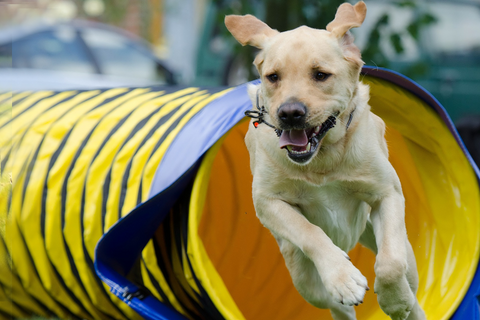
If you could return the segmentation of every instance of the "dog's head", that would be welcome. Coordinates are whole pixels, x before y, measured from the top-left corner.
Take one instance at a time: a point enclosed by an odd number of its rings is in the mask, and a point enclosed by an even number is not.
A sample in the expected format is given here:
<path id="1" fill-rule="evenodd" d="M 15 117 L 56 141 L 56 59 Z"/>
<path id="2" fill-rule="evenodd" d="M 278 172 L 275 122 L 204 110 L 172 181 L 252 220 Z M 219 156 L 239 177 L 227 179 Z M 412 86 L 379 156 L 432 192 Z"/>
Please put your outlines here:
<path id="1" fill-rule="evenodd" d="M 319 30 L 304 26 L 288 31 L 280 33 L 251 15 L 240 16 L 230 15 L 225 18 L 225 24 L 234 37 L 243 45 L 250 45 L 261 49 L 254 61 L 262 81 L 258 93 L 268 113 L 269 122 L 280 130 L 279 147 L 287 149 L 289 158 L 297 163 L 308 163 L 318 151 L 326 135 L 325 128 L 334 120 L 347 118 L 355 107 L 352 100 L 357 90 L 359 74 L 363 63 L 359 49 L 353 44 L 353 38 L 348 31 L 363 24 L 366 14 L 366 5 L 359 1 L 355 6 L 345 3 L 339 7 L 334 20 L 328 24 L 326 30 Z M 325 139 L 331 142 L 339 141 L 345 133 L 345 127 L 331 129 Z"/>

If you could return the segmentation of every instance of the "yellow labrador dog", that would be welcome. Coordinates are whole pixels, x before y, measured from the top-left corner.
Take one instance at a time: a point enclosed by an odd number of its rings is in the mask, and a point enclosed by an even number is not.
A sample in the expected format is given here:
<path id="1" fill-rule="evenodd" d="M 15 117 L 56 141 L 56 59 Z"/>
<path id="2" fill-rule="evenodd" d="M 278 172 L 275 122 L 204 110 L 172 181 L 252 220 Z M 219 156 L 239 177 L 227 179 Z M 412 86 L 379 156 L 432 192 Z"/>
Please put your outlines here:
<path id="1" fill-rule="evenodd" d="M 280 33 L 251 15 L 240 16 L 230 15 L 225 18 L 226 27 L 242 45 L 250 45 L 261 49 L 254 62 L 261 77 L 261 84 L 248 88 L 253 102 L 258 110 L 249 114 L 255 119 L 246 136 L 246 142 L 251 158 L 251 169 L 253 173 L 253 198 L 257 216 L 276 238 L 296 288 L 307 301 L 317 307 L 330 309 L 334 319 L 355 319 L 354 305 L 361 304 L 368 286 L 366 279 L 352 263 L 346 253 L 359 241 L 376 253 L 375 274 L 375 289 L 381 309 L 393 319 L 425 319 L 424 315 L 415 296 L 418 284 L 415 258 L 406 234 L 404 197 L 399 179 L 388 158 L 384 121 L 369 111 L 369 87 L 358 81 L 363 62 L 359 50 L 354 44 L 348 29 L 361 26 L 366 14 L 366 5 L 359 1 L 355 6 L 345 3 L 339 7 L 334 20 L 323 31 L 303 26 L 290 31 Z"/>

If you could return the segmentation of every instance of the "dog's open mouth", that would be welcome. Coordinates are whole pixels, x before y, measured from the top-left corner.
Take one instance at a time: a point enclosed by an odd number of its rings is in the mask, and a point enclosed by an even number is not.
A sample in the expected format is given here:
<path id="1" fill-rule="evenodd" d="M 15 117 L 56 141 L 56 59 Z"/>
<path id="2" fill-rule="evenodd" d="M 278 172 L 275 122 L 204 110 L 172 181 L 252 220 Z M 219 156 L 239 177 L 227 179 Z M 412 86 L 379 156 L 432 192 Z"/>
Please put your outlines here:
<path id="1" fill-rule="evenodd" d="M 279 140 L 280 148 L 285 148 L 288 152 L 288 156 L 293 160 L 297 162 L 304 162 L 308 160 L 315 152 L 320 144 L 323 137 L 320 137 L 319 134 L 321 130 L 320 126 L 316 127 L 302 130 L 286 130 L 282 131 L 281 135 Z"/>
<path id="2" fill-rule="evenodd" d="M 331 116 L 320 126 L 298 130 L 285 130 L 281 131 L 279 142 L 280 148 L 285 148 L 289 157 L 294 161 L 300 163 L 308 161 L 319 147 L 328 130 L 335 126 L 336 118 Z"/>

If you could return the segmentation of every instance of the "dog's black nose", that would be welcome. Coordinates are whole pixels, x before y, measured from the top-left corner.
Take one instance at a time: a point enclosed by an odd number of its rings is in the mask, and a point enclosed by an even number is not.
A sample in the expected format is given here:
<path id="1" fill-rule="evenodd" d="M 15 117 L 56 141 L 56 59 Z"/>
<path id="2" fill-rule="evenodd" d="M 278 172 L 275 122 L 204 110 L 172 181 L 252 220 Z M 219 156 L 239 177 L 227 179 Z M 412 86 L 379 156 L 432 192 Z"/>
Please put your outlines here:
<path id="1" fill-rule="evenodd" d="M 280 122 L 286 126 L 291 127 L 302 127 L 305 123 L 306 114 L 307 108 L 303 103 L 297 102 L 287 102 L 282 104 L 278 110 L 277 114 Z"/>

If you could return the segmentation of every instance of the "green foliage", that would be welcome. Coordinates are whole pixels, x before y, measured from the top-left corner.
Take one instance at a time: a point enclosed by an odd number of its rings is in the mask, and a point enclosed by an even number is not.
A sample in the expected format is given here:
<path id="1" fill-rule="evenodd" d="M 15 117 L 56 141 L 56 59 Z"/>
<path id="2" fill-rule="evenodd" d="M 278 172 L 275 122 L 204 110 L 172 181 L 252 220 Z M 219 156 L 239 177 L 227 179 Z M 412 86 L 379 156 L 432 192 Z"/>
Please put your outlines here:
<path id="1" fill-rule="evenodd" d="M 128 0 L 103 0 L 105 6 L 105 10 L 102 17 L 104 20 L 115 25 L 119 25 L 125 18 L 128 7 Z"/>
<path id="2" fill-rule="evenodd" d="M 363 60 L 368 62 L 371 61 L 377 66 L 382 67 L 387 67 L 388 61 L 385 54 L 382 49 L 380 45 L 381 39 L 381 30 L 386 27 L 389 23 L 389 15 L 386 13 L 384 13 L 375 24 L 373 28 L 368 37 L 367 44 L 366 48 L 363 50 L 362 54 Z M 400 40 L 398 40 L 399 49 L 403 50 Z"/>
<path id="3" fill-rule="evenodd" d="M 390 36 L 390 41 L 392 44 L 394 48 L 396 53 L 399 54 L 403 53 L 404 51 L 401 38 L 399 33 L 392 33 Z"/>
<path id="4" fill-rule="evenodd" d="M 401 1 L 395 2 L 395 5 L 398 7 L 406 7 L 415 8 L 417 7 L 417 3 L 415 1 L 411 0 L 404 0 L 406 1 Z"/>
<path id="5" fill-rule="evenodd" d="M 407 30 L 414 39 L 418 41 L 419 39 L 419 32 L 421 28 L 429 25 L 436 22 L 437 20 L 434 16 L 428 13 L 421 14 L 418 18 L 411 22 L 407 28 Z"/>

